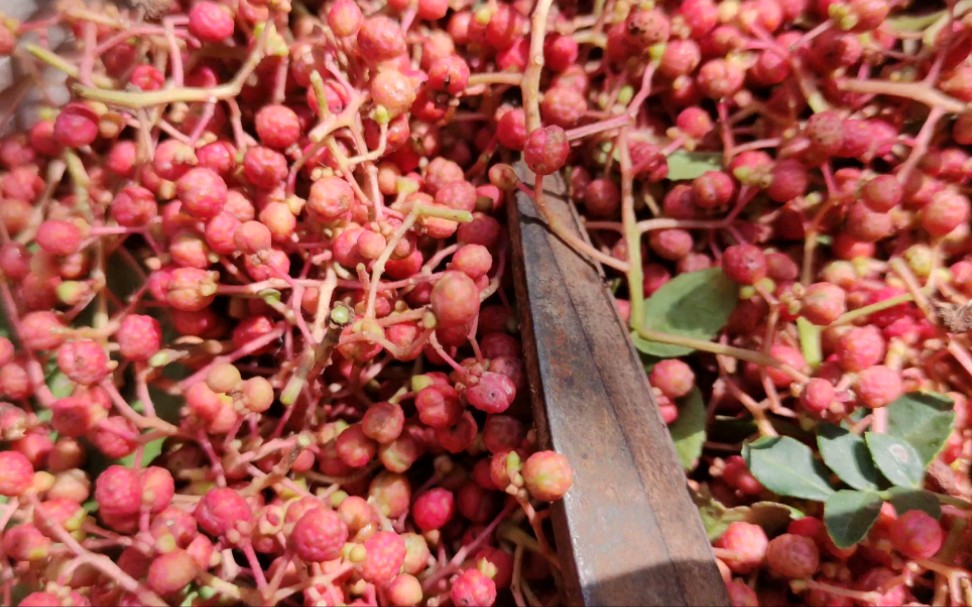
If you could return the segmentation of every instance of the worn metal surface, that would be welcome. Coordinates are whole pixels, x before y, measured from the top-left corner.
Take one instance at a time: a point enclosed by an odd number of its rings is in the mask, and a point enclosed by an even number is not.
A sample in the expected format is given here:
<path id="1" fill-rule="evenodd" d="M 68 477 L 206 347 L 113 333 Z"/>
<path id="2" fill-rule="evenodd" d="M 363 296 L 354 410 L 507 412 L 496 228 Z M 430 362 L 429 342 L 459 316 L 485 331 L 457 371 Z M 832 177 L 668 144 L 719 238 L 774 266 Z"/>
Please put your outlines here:
<path id="1" fill-rule="evenodd" d="M 598 605 L 729 605 L 726 592 L 668 433 L 653 400 L 645 372 L 614 307 L 614 303 L 596 267 L 547 231 L 531 198 L 520 192 L 509 215 L 514 254 L 514 272 L 533 407 L 542 444 L 567 455 L 574 471 L 574 484 L 563 502 L 553 507 L 554 536 L 563 557 L 565 591 L 571 604 Z M 572 206 L 564 201 L 565 186 L 561 177 L 549 176 L 545 183 L 550 208 L 569 226 L 580 227 Z M 518 170 L 528 184 L 534 178 L 522 164 Z"/>

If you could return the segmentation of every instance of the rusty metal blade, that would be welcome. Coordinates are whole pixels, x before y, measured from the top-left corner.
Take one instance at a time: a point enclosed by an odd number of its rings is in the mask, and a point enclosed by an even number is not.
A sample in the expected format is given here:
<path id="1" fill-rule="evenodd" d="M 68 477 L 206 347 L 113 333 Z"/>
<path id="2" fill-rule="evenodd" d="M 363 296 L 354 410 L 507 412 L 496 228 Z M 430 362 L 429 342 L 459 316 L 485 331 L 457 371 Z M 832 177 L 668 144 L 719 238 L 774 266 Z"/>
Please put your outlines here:
<path id="1" fill-rule="evenodd" d="M 533 408 L 541 443 L 568 456 L 575 474 L 573 486 L 563 502 L 553 506 L 554 537 L 563 558 L 565 592 L 571 605 L 729 605 L 728 598 L 696 508 L 691 499 L 670 437 L 653 399 L 645 373 L 598 269 L 549 232 L 530 197 L 520 192 L 509 212 L 514 263 L 513 268 Z M 563 223 L 580 231 L 580 222 L 565 195 L 566 187 L 560 175 L 545 179 L 546 201 Z M 532 183 L 533 175 L 521 164 L 517 170 L 526 183 Z"/>

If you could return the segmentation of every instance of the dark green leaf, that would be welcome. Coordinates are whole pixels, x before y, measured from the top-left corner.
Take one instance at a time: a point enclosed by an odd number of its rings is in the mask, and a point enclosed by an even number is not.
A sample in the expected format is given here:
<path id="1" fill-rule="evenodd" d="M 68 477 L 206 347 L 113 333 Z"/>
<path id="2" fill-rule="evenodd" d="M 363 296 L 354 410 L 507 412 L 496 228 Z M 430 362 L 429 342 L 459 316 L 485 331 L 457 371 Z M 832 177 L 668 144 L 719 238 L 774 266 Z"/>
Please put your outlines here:
<path id="1" fill-rule="evenodd" d="M 165 438 L 159 438 L 144 444 L 141 462 L 142 467 L 148 466 L 158 457 L 162 450 Z M 135 451 L 131 454 L 120 459 L 120 463 L 125 466 L 129 467 L 133 467 L 135 462 Z"/>
<path id="2" fill-rule="evenodd" d="M 883 501 L 877 493 L 866 491 L 841 490 L 830 496 L 824 504 L 824 522 L 828 533 L 838 547 L 845 548 L 852 546 L 864 538 L 871 527 L 877 519 L 881 509 Z"/>
<path id="3" fill-rule="evenodd" d="M 752 419 L 742 419 L 731 417 L 717 415 L 708 428 L 708 439 L 711 440 L 724 443 L 740 443 L 758 433 L 758 429 L 755 423 Z"/>
<path id="4" fill-rule="evenodd" d="M 765 437 L 744 446 L 742 454 L 751 473 L 768 489 L 780 495 L 820 501 L 824 501 L 834 492 L 828 481 L 826 468 L 814 459 L 811 449 L 793 438 L 783 437 Z"/>
<path id="5" fill-rule="evenodd" d="M 941 518 L 941 505 L 935 494 L 927 490 L 902 487 L 892 487 L 887 492 L 886 499 L 892 503 L 898 516 L 910 510 L 920 510 L 936 518 Z"/>
<path id="6" fill-rule="evenodd" d="M 894 485 L 902 487 L 920 487 L 924 476 L 924 466 L 917 451 L 907 442 L 895 436 L 868 432 L 865 437 L 869 451 L 874 462 L 883 475 Z"/>
<path id="7" fill-rule="evenodd" d="M 710 340 L 722 329 L 738 302 L 738 286 L 725 275 L 720 268 L 710 268 L 681 274 L 664 285 L 645 301 L 645 328 L 683 337 Z M 634 335 L 635 346 L 643 353 L 666 358 L 681 356 L 691 353 L 694 349 L 681 346 L 671 345 L 645 339 Z"/>
<path id="8" fill-rule="evenodd" d="M 918 453 L 924 466 L 928 465 L 940 452 L 951 434 L 954 417 L 953 402 L 951 398 L 943 394 L 927 392 L 913 392 L 903 395 L 888 405 L 888 434 L 898 437 L 909 443 Z"/>
<path id="9" fill-rule="evenodd" d="M 826 423 L 820 423 L 817 429 L 817 442 L 820 453 L 826 465 L 843 481 L 852 487 L 863 490 L 870 489 L 879 489 L 880 475 L 874 465 L 865 442 L 860 436 L 842 427 Z"/>
<path id="10" fill-rule="evenodd" d="M 669 430 L 682 466 L 686 470 L 690 470 L 695 467 L 696 462 L 701 453 L 706 437 L 706 410 L 701 393 L 697 387 L 678 402 L 679 414 L 675 422 L 669 425 Z"/>
<path id="11" fill-rule="evenodd" d="M 677 150 L 667 156 L 668 172 L 668 179 L 673 181 L 688 180 L 693 179 L 708 171 L 717 171 L 722 169 L 722 154 L 713 152 L 690 152 L 683 150 Z"/>

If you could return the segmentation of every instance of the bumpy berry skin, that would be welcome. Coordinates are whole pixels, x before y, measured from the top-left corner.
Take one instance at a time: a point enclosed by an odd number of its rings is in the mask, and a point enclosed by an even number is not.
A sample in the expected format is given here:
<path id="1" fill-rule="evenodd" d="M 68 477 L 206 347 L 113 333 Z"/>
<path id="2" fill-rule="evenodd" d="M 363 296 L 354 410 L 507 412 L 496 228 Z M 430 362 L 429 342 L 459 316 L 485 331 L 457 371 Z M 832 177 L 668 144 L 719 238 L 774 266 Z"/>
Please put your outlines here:
<path id="1" fill-rule="evenodd" d="M 142 502 L 141 485 L 137 474 L 134 470 L 118 465 L 109 466 L 95 481 L 94 497 L 99 506 L 101 512 L 116 515 L 130 515 L 138 512 Z"/>
<path id="2" fill-rule="evenodd" d="M 885 350 L 885 342 L 881 333 L 875 326 L 853 327 L 841 336 L 837 353 L 838 361 L 841 367 L 847 371 L 861 371 L 879 363 L 884 358 Z"/>
<path id="3" fill-rule="evenodd" d="M 459 327 L 471 322 L 479 310 L 479 294 L 475 282 L 465 274 L 460 272 L 451 271 L 445 273 L 436 283 L 432 290 L 430 303 L 437 320 L 437 326 L 444 328 Z"/>
<path id="4" fill-rule="evenodd" d="M 389 583 L 399 572 L 404 562 L 406 554 L 406 547 L 404 539 L 396 533 L 381 530 L 365 542 L 366 557 L 360 568 L 362 579 L 380 586 Z"/>
<path id="5" fill-rule="evenodd" d="M 271 190 L 285 180 L 289 172 L 287 159 L 284 155 L 270 148 L 261 146 L 255 146 L 248 149 L 243 160 L 243 173 L 249 183 L 262 190 Z"/>
<path id="6" fill-rule="evenodd" d="M 4 553 L 13 560 L 22 561 L 36 561 L 46 558 L 51 543 L 50 539 L 43 535 L 35 525 L 28 523 L 24 523 L 6 530 L 0 540 L 0 544 Z"/>
<path id="7" fill-rule="evenodd" d="M 537 128 L 529 134 L 524 145 L 524 160 L 531 171 L 538 175 L 546 175 L 551 174 L 563 167 L 566 162 L 569 152 L 569 144 L 566 133 L 561 127 L 554 125 Z"/>
<path id="8" fill-rule="evenodd" d="M 200 527 L 209 534 L 215 536 L 222 536 L 242 522 L 247 523 L 252 519 L 252 510 L 248 502 L 234 490 L 227 488 L 215 488 L 207 492 L 195 509 L 195 516 Z"/>
<path id="9" fill-rule="evenodd" d="M 728 204 L 734 193 L 735 186 L 731 178 L 725 173 L 721 171 L 709 171 L 693 180 L 692 185 L 695 203 L 699 208 L 710 210 L 721 208 Z"/>
<path id="10" fill-rule="evenodd" d="M 65 327 L 57 315 L 48 311 L 35 311 L 24 315 L 21 320 L 20 337 L 23 345 L 31 350 L 48 351 L 58 348 L 65 338 L 61 332 Z"/>
<path id="11" fill-rule="evenodd" d="M 663 395 L 671 399 L 678 399 L 689 393 L 695 385 L 695 375 L 691 368 L 681 360 L 675 359 L 665 359 L 656 364 L 652 369 L 649 378 L 651 385 L 661 391 Z"/>
<path id="12" fill-rule="evenodd" d="M 178 197 L 182 204 L 182 210 L 196 218 L 207 220 L 215 216 L 221 211 L 227 200 L 228 190 L 226 183 L 218 173 L 211 169 L 203 167 L 191 169 L 181 176 L 176 183 Z"/>
<path id="13" fill-rule="evenodd" d="M 512 403 L 516 394 L 516 387 L 512 380 L 504 374 L 488 371 L 481 375 L 477 384 L 466 389 L 464 395 L 466 400 L 472 407 L 490 414 L 497 414 L 506 411 Z"/>
<path id="14" fill-rule="evenodd" d="M 828 282 L 821 282 L 808 285 L 803 298 L 802 314 L 811 322 L 818 325 L 827 325 L 838 319 L 846 310 L 846 292 L 836 285 Z"/>
<path id="15" fill-rule="evenodd" d="M 553 451 L 541 451 L 531 455 L 523 465 L 522 473 L 527 490 L 533 498 L 542 501 L 555 501 L 561 499 L 571 487 L 573 480 L 573 474 L 566 457 Z"/>
<path id="16" fill-rule="evenodd" d="M 321 508 L 315 508 L 305 513 L 296 523 L 290 537 L 291 546 L 299 558 L 309 563 L 314 562 L 322 562 L 335 559 L 339 556 L 349 534 L 348 528 L 341 516 L 332 510 Z"/>
<path id="17" fill-rule="evenodd" d="M 800 395 L 800 403 L 806 410 L 814 414 L 819 415 L 827 411 L 834 401 L 836 394 L 834 387 L 828 380 L 820 378 L 811 378 L 804 387 Z"/>
<path id="18" fill-rule="evenodd" d="M 36 235 L 36 242 L 43 250 L 53 255 L 62 256 L 71 255 L 79 250 L 82 240 L 82 233 L 79 227 L 73 222 L 49 219 L 41 223 Z"/>
<path id="19" fill-rule="evenodd" d="M 412 517 L 417 527 L 424 532 L 432 531 L 440 528 L 447 524 L 455 515 L 455 500 L 452 492 L 441 488 L 434 488 L 417 497 L 412 507 Z"/>
<path id="20" fill-rule="evenodd" d="M 480 607 L 490 607 L 496 602 L 496 586 L 492 579 L 476 569 L 466 569 L 453 581 L 450 591 L 450 597 L 454 605 L 465 607 L 475 606 Z"/>
<path id="21" fill-rule="evenodd" d="M 19 496 L 31 486 L 34 473 L 34 468 L 26 456 L 16 451 L 1 451 L 0 456 L 0 495 L 10 497 Z"/>
<path id="22" fill-rule="evenodd" d="M 761 564 L 765 556 L 769 542 L 764 530 L 757 525 L 739 521 L 730 523 L 723 534 L 714 545 L 734 553 L 733 555 L 724 557 L 723 560 L 730 569 L 737 574 L 745 574 L 752 571 Z"/>
<path id="23" fill-rule="evenodd" d="M 729 246 L 723 253 L 722 264 L 723 271 L 733 281 L 746 285 L 751 285 L 765 277 L 767 272 L 765 253 L 757 246 L 746 244 Z"/>
<path id="24" fill-rule="evenodd" d="M 233 17 L 227 8 L 219 3 L 206 0 L 202 0 L 195 3 L 189 12 L 189 31 L 203 42 L 214 43 L 222 42 L 233 35 L 235 27 Z"/>
<path id="25" fill-rule="evenodd" d="M 945 534 L 938 521 L 923 511 L 917 510 L 911 510 L 901 515 L 892 523 L 891 528 L 890 538 L 895 548 L 909 559 L 927 559 L 933 557 L 941 548 L 945 538 Z"/>
<path id="26" fill-rule="evenodd" d="M 181 590 L 193 580 L 197 574 L 198 566 L 194 558 L 186 551 L 179 547 L 169 552 L 158 556 L 151 562 L 148 572 L 148 581 L 151 588 L 160 595 L 164 596 L 173 594 Z"/>
<path id="27" fill-rule="evenodd" d="M 775 574 L 786 579 L 803 579 L 810 578 L 818 569 L 820 562 L 819 550 L 813 539 L 799 535 L 786 533 L 779 536 L 770 541 L 766 550 L 766 563 Z"/>
<path id="28" fill-rule="evenodd" d="M 861 403 L 865 406 L 872 409 L 886 406 L 899 397 L 904 392 L 900 374 L 892 369 L 882 365 L 875 365 L 859 372 L 855 391 Z"/>
<path id="29" fill-rule="evenodd" d="M 263 106 L 256 114 L 254 120 L 255 129 L 260 140 L 263 144 L 276 149 L 284 149 L 296 143 L 300 137 L 301 133 L 300 121 L 297 114 L 289 107 L 279 104 Z"/>
<path id="30" fill-rule="evenodd" d="M 80 340 L 64 343 L 59 350 L 57 358 L 59 369 L 73 381 L 83 385 L 94 385 L 99 383 L 109 374 L 108 357 L 103 348 L 92 340 Z"/>

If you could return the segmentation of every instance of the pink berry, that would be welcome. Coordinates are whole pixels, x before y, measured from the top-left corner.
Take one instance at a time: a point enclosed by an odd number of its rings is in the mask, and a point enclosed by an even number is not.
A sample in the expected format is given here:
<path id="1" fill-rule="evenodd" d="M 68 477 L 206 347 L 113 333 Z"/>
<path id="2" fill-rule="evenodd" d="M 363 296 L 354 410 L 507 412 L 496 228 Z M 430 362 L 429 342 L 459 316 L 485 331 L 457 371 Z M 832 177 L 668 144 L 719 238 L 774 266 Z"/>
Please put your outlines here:
<path id="1" fill-rule="evenodd" d="M 788 579 L 806 579 L 811 577 L 817 570 L 820 564 L 819 550 L 815 541 L 811 538 L 800 535 L 785 533 L 770 541 L 766 549 L 766 562 L 772 572 L 781 577 Z"/>
<path id="2" fill-rule="evenodd" d="M 890 537 L 895 549 L 910 559 L 927 559 L 933 557 L 941 548 L 945 539 L 945 533 L 937 520 L 923 511 L 917 510 L 911 510 L 901 515 L 892 523 Z"/>
<path id="3" fill-rule="evenodd" d="M 95 481 L 94 497 L 101 512 L 120 515 L 130 515 L 138 512 L 142 502 L 141 485 L 136 471 L 120 465 L 112 465 L 100 474 Z"/>
<path id="4" fill-rule="evenodd" d="M 545 93 L 540 107 L 542 116 L 545 123 L 567 128 L 573 127 L 582 119 L 588 108 L 586 99 L 581 92 L 573 88 L 559 88 L 555 87 L 550 89 Z"/>
<path id="5" fill-rule="evenodd" d="M 723 253 L 722 268 L 726 275 L 735 282 L 746 285 L 751 285 L 765 277 L 767 271 L 765 254 L 760 248 L 749 244 L 729 246 Z"/>
<path id="6" fill-rule="evenodd" d="M 845 291 L 836 285 L 828 282 L 821 282 L 808 285 L 803 298 L 802 313 L 810 322 L 819 325 L 827 325 L 838 319 L 846 310 L 846 296 Z"/>
<path id="7" fill-rule="evenodd" d="M 33 466 L 26 456 L 16 451 L 1 451 L 0 456 L 0 495 L 11 497 L 19 496 L 31 486 L 33 480 L 34 470 Z"/>
<path id="8" fill-rule="evenodd" d="M 451 426 L 459 420 L 462 412 L 462 407 L 455 390 L 450 386 L 434 386 L 425 387 L 416 395 L 415 404 L 420 421 L 424 424 L 434 428 L 438 428 Z"/>
<path id="9" fill-rule="evenodd" d="M 348 528 L 341 516 L 333 510 L 318 507 L 306 512 L 295 524 L 289 540 L 297 556 L 308 563 L 329 561 L 338 557 L 348 537 Z"/>
<path id="10" fill-rule="evenodd" d="M 284 105 L 276 104 L 263 106 L 256 114 L 254 118 L 254 125 L 261 143 L 272 148 L 284 149 L 296 143 L 301 135 L 301 128 L 300 121 L 296 113 L 290 108 Z"/>
<path id="11" fill-rule="evenodd" d="M 307 209 L 313 215 L 325 221 L 333 221 L 345 215 L 350 209 L 355 199 L 355 195 L 350 185 L 345 180 L 338 177 L 330 176 L 315 181 L 311 188 L 307 202 Z"/>
<path id="12" fill-rule="evenodd" d="M 385 586 L 384 593 L 390 603 L 394 607 L 410 607 L 418 605 L 422 602 L 424 595 L 421 583 L 415 576 L 408 573 L 403 573 L 398 575 Z"/>
<path id="13" fill-rule="evenodd" d="M 930 203 L 921 210 L 921 225 L 931 236 L 944 236 L 963 224 L 967 224 L 972 213 L 972 204 L 966 196 L 947 190 L 935 195 Z"/>
<path id="14" fill-rule="evenodd" d="M 379 585 L 383 585 L 391 581 L 400 571 L 405 559 L 406 553 L 405 541 L 398 534 L 388 531 L 380 531 L 373 536 L 364 543 L 366 554 L 365 560 L 361 565 L 361 577 L 367 581 Z"/>
<path id="15" fill-rule="evenodd" d="M 463 326 L 473 320 L 479 311 L 479 291 L 474 281 L 462 272 L 448 271 L 436 282 L 431 294 L 431 308 L 436 317 L 437 325 L 444 328 Z"/>
<path id="16" fill-rule="evenodd" d="M 769 542 L 765 532 L 760 526 L 750 523 L 737 521 L 729 524 L 722 536 L 715 542 L 715 546 L 723 549 L 732 553 L 721 558 L 735 574 L 746 574 L 752 571 L 760 565 L 766 555 Z"/>
<path id="17" fill-rule="evenodd" d="M 649 380 L 652 386 L 660 390 L 662 394 L 671 399 L 678 399 L 689 393 L 695 384 L 695 376 L 691 368 L 681 360 L 675 359 L 667 359 L 661 361 L 654 366 L 649 376 Z"/>
<path id="18" fill-rule="evenodd" d="M 59 347 L 64 339 L 62 332 L 65 328 L 58 316 L 52 312 L 46 311 L 35 311 L 24 315 L 21 320 L 20 337 L 23 345 L 31 350 L 44 351 L 50 351 Z"/>
<path id="19" fill-rule="evenodd" d="M 533 498 L 542 501 L 555 501 L 561 499 L 571 487 L 573 480 L 572 470 L 566 458 L 562 455 L 553 451 L 540 451 L 531 455 L 524 464 L 521 472 L 528 491 Z"/>
<path id="20" fill-rule="evenodd" d="M 226 202 L 228 191 L 227 185 L 221 176 L 213 170 L 208 168 L 193 168 L 181 176 L 176 183 L 178 196 L 182 204 L 182 210 L 196 218 L 206 220 L 216 216 L 222 209 Z"/>
<path id="21" fill-rule="evenodd" d="M 797 159 L 785 159 L 778 162 L 773 168 L 771 174 L 771 182 L 767 192 L 770 198 L 777 202 L 784 203 L 804 193 L 809 185 L 809 177 L 806 166 Z"/>
<path id="22" fill-rule="evenodd" d="M 154 558 L 149 566 L 148 575 L 149 586 L 157 593 L 164 596 L 171 595 L 180 591 L 196 578 L 198 566 L 194 558 L 187 551 L 177 548 Z"/>
<path id="23" fill-rule="evenodd" d="M 487 371 L 480 376 L 478 383 L 466 389 L 464 395 L 466 400 L 472 407 L 490 414 L 497 414 L 506 411 L 512 403 L 516 394 L 515 385 L 511 379 L 503 374 Z"/>
<path id="24" fill-rule="evenodd" d="M 870 325 L 863 327 L 855 327 L 849 330 L 840 337 L 837 355 L 840 366 L 847 371 L 861 371 L 879 363 L 885 356 L 885 343 L 881 332 L 875 327 Z"/>
<path id="25" fill-rule="evenodd" d="M 454 605 L 458 607 L 476 606 L 481 607 L 490 607 L 495 603 L 497 594 L 495 582 L 477 569 L 466 569 L 453 581 L 450 591 L 450 597 Z"/>
<path id="26" fill-rule="evenodd" d="M 731 96 L 742 88 L 745 74 L 741 66 L 736 63 L 723 59 L 712 59 L 704 64 L 698 72 L 697 81 L 699 88 L 704 95 L 716 100 Z"/>
<path id="27" fill-rule="evenodd" d="M 899 373 L 883 365 L 875 365 L 859 372 L 855 391 L 861 403 L 867 407 L 874 409 L 886 406 L 899 397 L 903 391 L 902 381 Z"/>
<path id="28" fill-rule="evenodd" d="M 270 190 L 283 183 L 289 172 L 287 159 L 284 155 L 270 148 L 261 146 L 255 146 L 248 149 L 243 160 L 243 173 L 247 181 L 254 186 L 263 190 Z"/>
<path id="29" fill-rule="evenodd" d="M 557 33 L 547 34 L 544 43 L 544 66 L 556 72 L 562 72 L 575 63 L 579 53 L 578 43 L 569 35 L 562 35 Z"/>
<path id="30" fill-rule="evenodd" d="M 189 21 L 188 25 L 190 33 L 204 42 L 211 43 L 219 43 L 229 38 L 233 35 L 235 27 L 233 15 L 227 7 L 219 3 L 206 0 L 198 0 L 189 11 Z"/>
<path id="31" fill-rule="evenodd" d="M 453 493 L 441 488 L 434 488 L 424 493 L 414 500 L 412 508 L 412 516 L 416 526 L 424 532 L 428 532 L 439 529 L 445 525 L 455 516 L 455 503 Z"/>
<path id="32" fill-rule="evenodd" d="M 734 194 L 735 186 L 730 176 L 721 171 L 709 171 L 694 179 L 692 183 L 695 203 L 702 209 L 718 209 L 728 204 Z"/>
<path id="33" fill-rule="evenodd" d="M 566 162 L 569 151 L 569 144 L 566 133 L 561 127 L 554 125 L 537 128 L 529 134 L 524 145 L 524 160 L 529 168 L 538 175 L 546 175 L 551 174 L 563 167 Z"/>
<path id="34" fill-rule="evenodd" d="M 116 194 L 110 205 L 110 212 L 113 219 L 120 225 L 126 227 L 142 227 L 149 223 L 159 213 L 155 195 L 147 189 L 137 186 L 129 186 L 124 188 Z"/>
<path id="35" fill-rule="evenodd" d="M 146 361 L 161 348 L 162 335 L 161 326 L 158 320 L 146 315 L 129 314 L 122 319 L 119 329 L 115 336 L 119 346 L 119 351 L 122 356 L 130 360 L 142 362 Z"/>
<path id="36" fill-rule="evenodd" d="M 363 17 L 360 9 L 354 1 L 350 0 L 339 0 L 332 5 L 327 14 L 327 22 L 332 31 L 339 37 L 344 38 L 355 35 L 361 26 Z"/>
<path id="37" fill-rule="evenodd" d="M 360 468 L 365 466 L 374 458 L 377 451 L 377 444 L 365 435 L 362 424 L 358 423 L 348 427 L 337 437 L 336 446 L 338 457 L 348 466 L 354 468 Z"/>
<path id="38" fill-rule="evenodd" d="M 814 414 L 820 415 L 828 411 L 836 396 L 836 392 L 832 383 L 825 379 L 819 378 L 812 378 L 806 383 L 800 395 L 800 402 L 806 410 Z"/>
<path id="39" fill-rule="evenodd" d="M 41 223 L 36 236 L 37 244 L 45 251 L 53 255 L 62 256 L 71 255 L 79 250 L 82 242 L 82 233 L 79 227 L 73 222 L 49 219 Z"/>
<path id="40" fill-rule="evenodd" d="M 521 108 L 514 108 L 506 111 L 502 114 L 497 122 L 497 137 L 502 145 L 516 151 L 522 151 L 527 141 L 527 135 L 525 119 L 525 111 Z"/>
<path id="41" fill-rule="evenodd" d="M 180 311 L 193 312 L 202 310 L 210 305 L 215 297 L 216 290 L 215 273 L 210 273 L 198 268 L 177 268 L 172 271 L 166 286 L 166 301 L 173 307 Z"/>
<path id="42" fill-rule="evenodd" d="M 29 523 L 25 523 L 7 529 L 0 540 L 3 552 L 12 559 L 18 561 L 36 561 L 46 558 L 52 541 L 41 533 L 35 525 Z"/>
<path id="43" fill-rule="evenodd" d="M 378 15 L 365 20 L 357 34 L 357 44 L 362 57 L 376 63 L 394 58 L 406 52 L 406 43 L 399 24 L 388 16 Z"/>
<path id="44" fill-rule="evenodd" d="M 57 359 L 60 370 L 72 380 L 83 385 L 92 385 L 100 383 L 110 372 L 108 356 L 102 347 L 92 340 L 80 340 L 64 343 L 59 350 Z"/>
<path id="45" fill-rule="evenodd" d="M 55 120 L 53 135 L 56 142 L 60 145 L 70 148 L 79 148 L 93 143 L 97 138 L 99 133 L 98 118 L 94 111 L 84 104 L 78 103 L 70 103 L 62 109 Z"/>
<path id="46" fill-rule="evenodd" d="M 247 500 L 233 489 L 225 488 L 215 488 L 208 491 L 199 502 L 194 513 L 196 519 L 200 527 L 212 536 L 223 536 L 232 530 L 239 529 L 252 521 L 252 509 Z"/>
<path id="47" fill-rule="evenodd" d="M 903 188 L 896 177 L 892 175 L 878 175 L 866 183 L 862 192 L 862 200 L 872 210 L 878 212 L 886 212 L 897 206 L 901 203 L 903 195 Z"/>

